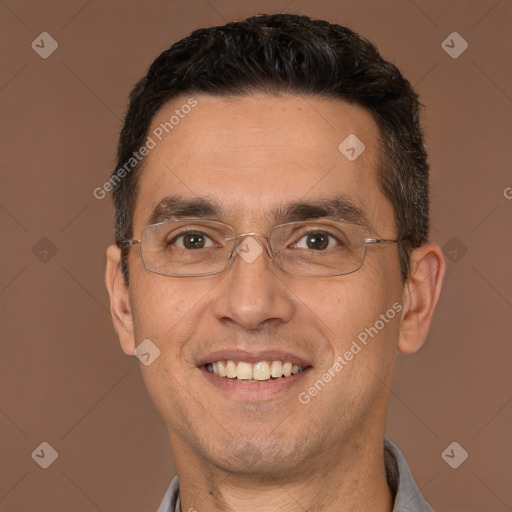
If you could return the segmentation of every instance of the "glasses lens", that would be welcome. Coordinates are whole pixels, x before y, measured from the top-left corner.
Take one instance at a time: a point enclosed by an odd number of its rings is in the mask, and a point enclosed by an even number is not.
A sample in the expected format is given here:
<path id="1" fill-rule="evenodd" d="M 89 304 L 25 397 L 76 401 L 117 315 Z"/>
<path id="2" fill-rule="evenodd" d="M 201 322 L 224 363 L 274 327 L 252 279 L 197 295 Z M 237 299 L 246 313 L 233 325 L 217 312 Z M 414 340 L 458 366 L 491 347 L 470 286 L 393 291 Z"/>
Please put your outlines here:
<path id="1" fill-rule="evenodd" d="M 347 224 L 320 222 L 308 222 L 304 223 L 291 223 L 275 227 L 271 233 L 271 243 L 276 254 L 276 258 L 282 270 L 292 274 L 306 276 L 329 276 L 347 274 L 355 271 L 360 268 L 364 260 L 366 248 L 364 241 L 367 234 L 366 230 L 360 226 Z"/>
<path id="2" fill-rule="evenodd" d="M 234 231 L 229 226 L 213 221 L 175 221 L 147 226 L 143 232 L 141 239 L 141 251 L 143 262 L 148 269 L 154 272 L 171 276 L 194 276 L 205 275 L 220 272 L 226 267 L 230 253 L 233 247 Z"/>

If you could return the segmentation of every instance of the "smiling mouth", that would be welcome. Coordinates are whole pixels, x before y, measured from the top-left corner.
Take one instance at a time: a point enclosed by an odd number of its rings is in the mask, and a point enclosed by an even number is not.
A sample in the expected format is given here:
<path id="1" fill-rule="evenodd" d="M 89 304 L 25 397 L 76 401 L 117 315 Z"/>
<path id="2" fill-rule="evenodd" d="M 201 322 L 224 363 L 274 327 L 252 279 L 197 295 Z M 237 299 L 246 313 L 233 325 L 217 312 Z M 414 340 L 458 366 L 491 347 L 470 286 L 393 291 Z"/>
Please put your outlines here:
<path id="1" fill-rule="evenodd" d="M 240 361 L 238 363 L 232 360 L 221 360 L 203 365 L 208 372 L 223 378 L 231 379 L 246 383 L 267 381 L 275 379 L 286 378 L 303 372 L 308 367 L 295 365 L 290 362 L 277 360 L 271 361 L 261 361 L 253 364 L 248 362 Z"/>

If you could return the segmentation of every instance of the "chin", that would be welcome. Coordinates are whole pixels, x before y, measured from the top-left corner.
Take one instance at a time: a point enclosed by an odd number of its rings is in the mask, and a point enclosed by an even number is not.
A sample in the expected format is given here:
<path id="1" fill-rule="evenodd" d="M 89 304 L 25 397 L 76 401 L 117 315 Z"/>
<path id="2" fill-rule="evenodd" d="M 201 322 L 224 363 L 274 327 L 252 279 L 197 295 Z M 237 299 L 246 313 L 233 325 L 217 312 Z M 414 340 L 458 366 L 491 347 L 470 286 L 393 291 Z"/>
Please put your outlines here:
<path id="1" fill-rule="evenodd" d="M 289 473 L 303 464 L 306 457 L 305 448 L 305 443 L 289 437 L 285 440 L 276 438 L 270 439 L 268 435 L 257 438 L 253 437 L 244 439 L 230 438 L 222 448 L 213 447 L 210 439 L 209 446 L 202 454 L 211 464 L 229 473 L 235 473 L 241 475 L 246 475 L 266 477 L 275 477 Z"/>

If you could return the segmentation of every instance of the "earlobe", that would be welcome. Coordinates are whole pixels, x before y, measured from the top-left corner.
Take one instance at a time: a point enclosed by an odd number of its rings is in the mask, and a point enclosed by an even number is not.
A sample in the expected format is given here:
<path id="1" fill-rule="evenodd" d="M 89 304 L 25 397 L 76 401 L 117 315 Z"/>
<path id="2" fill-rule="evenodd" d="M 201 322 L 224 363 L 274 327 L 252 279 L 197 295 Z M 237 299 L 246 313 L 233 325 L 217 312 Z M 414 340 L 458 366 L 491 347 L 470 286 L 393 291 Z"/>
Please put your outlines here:
<path id="1" fill-rule="evenodd" d="M 411 254 L 411 262 L 409 275 L 404 287 L 403 305 L 404 303 L 398 346 L 398 350 L 406 355 L 416 352 L 423 344 L 429 331 L 433 315 L 441 290 L 446 268 L 446 264 L 440 247 L 434 243 L 428 243 L 414 250 Z"/>
<path id="2" fill-rule="evenodd" d="M 107 250 L 107 259 L 105 277 L 105 282 L 110 298 L 110 308 L 114 327 L 118 335 L 122 349 L 127 355 L 134 355 L 135 344 L 132 313 L 128 286 L 125 281 L 120 265 L 121 259 L 121 251 L 116 245 L 111 245 Z"/>

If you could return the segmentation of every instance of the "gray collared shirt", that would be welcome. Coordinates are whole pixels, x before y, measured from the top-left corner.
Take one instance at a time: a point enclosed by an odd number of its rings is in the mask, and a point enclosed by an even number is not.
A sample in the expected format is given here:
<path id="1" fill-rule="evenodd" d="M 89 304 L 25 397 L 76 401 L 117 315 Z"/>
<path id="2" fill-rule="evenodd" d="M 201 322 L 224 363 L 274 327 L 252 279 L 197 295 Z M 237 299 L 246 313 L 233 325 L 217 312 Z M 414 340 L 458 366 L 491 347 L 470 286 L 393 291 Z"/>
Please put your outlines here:
<path id="1" fill-rule="evenodd" d="M 394 503 L 393 512 L 435 512 L 423 498 L 414 481 L 405 459 L 396 445 L 386 439 L 384 441 L 384 459 L 388 484 L 394 497 Z M 172 481 L 160 506 L 157 512 L 181 512 L 178 483 L 177 476 Z"/>

